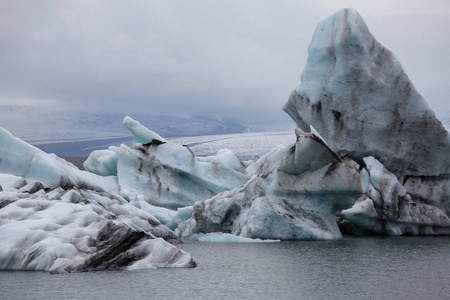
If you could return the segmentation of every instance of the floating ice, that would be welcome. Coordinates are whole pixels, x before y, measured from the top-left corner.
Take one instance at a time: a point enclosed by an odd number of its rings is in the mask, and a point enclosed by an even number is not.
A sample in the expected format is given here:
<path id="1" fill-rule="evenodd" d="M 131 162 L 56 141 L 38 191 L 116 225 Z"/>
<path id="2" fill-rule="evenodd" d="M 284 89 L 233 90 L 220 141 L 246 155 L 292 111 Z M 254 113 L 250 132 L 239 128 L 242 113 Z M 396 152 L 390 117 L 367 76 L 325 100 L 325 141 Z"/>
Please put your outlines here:
<path id="1" fill-rule="evenodd" d="M 352 9 L 343 9 L 320 22 L 317 26 L 311 43 L 309 47 L 307 63 L 301 77 L 301 84 L 291 95 L 283 109 L 288 113 L 302 130 L 308 131 L 310 123 L 321 133 L 331 148 L 338 153 L 348 152 L 358 163 L 362 163 L 362 157 L 374 156 L 391 172 L 397 176 L 432 176 L 450 173 L 450 135 L 437 119 L 425 100 L 414 87 L 394 54 L 377 42 L 356 10 Z"/>
<path id="2" fill-rule="evenodd" d="M 173 209 L 191 205 L 196 201 L 208 199 L 221 192 L 243 185 L 249 177 L 242 168 L 238 167 L 239 161 L 231 152 L 221 151 L 217 157 L 210 160 L 199 161 L 187 146 L 173 143 L 154 142 L 143 144 L 136 144 L 131 147 L 124 145 L 109 148 L 117 154 L 117 175 L 122 195 L 133 204 L 138 205 L 144 201 L 153 205 Z"/>
<path id="3" fill-rule="evenodd" d="M 112 270 L 149 267 L 194 267 L 195 263 L 190 255 L 179 250 L 168 242 L 177 243 L 179 239 L 168 228 L 160 224 L 154 217 L 131 205 L 121 197 L 105 193 L 75 188 L 68 190 L 58 188 L 47 192 L 41 189 L 33 193 L 28 193 L 10 189 L 0 193 L 0 238 L 2 242 L 0 246 L 0 269 L 21 270 L 40 270 L 54 272 L 69 272 L 99 270 Z"/>
<path id="4" fill-rule="evenodd" d="M 128 116 L 126 116 L 123 121 L 124 126 L 129 129 L 132 134 L 134 142 L 134 143 L 138 143 L 145 144 L 150 142 L 155 139 L 161 142 L 167 142 L 166 140 L 156 133 L 142 125 L 137 121 Z"/>
<path id="5" fill-rule="evenodd" d="M 309 50 L 307 63 L 303 72 L 300 86 L 293 91 L 283 109 L 291 116 L 301 130 L 307 130 L 310 124 L 327 140 L 329 146 L 341 156 L 348 156 L 361 165 L 360 178 L 364 193 L 352 208 L 343 211 L 341 227 L 348 232 L 360 234 L 386 234 L 390 235 L 413 234 L 449 234 L 450 198 L 450 135 L 437 119 L 425 100 L 414 87 L 394 54 L 377 42 L 360 16 L 354 9 L 343 9 L 322 21 L 317 26 Z"/>
<path id="6" fill-rule="evenodd" d="M 223 232 L 246 238 L 279 239 L 290 240 L 314 240 L 335 239 L 342 238 L 336 223 L 335 214 L 341 209 L 350 207 L 361 194 L 361 186 L 358 172 L 351 166 L 341 162 L 331 150 L 325 145 L 321 139 L 310 133 L 305 133 L 297 137 L 296 143 L 289 147 L 279 147 L 247 168 L 247 172 L 254 175 L 244 186 L 221 193 L 210 199 L 194 203 L 192 218 L 180 224 L 176 231 L 182 237 L 189 238 L 199 233 Z"/>
<path id="7" fill-rule="evenodd" d="M 117 180 L 114 176 L 104 177 L 81 170 L 54 155 L 47 154 L 36 148 L 14 137 L 4 129 L 0 128 L 0 241 L 0 269 L 23 270 L 41 270 L 55 272 L 67 272 L 101 270 L 132 269 L 148 267 L 192 267 L 196 264 L 190 255 L 178 249 L 170 243 L 179 243 L 178 237 L 170 230 L 151 215 L 133 206 L 118 194 Z"/>
<path id="8" fill-rule="evenodd" d="M 71 164 L 60 158 L 55 155 L 47 154 L 35 147 L 15 137 L 5 129 L 0 128 L 0 172 L 3 173 L 13 175 L 40 182 L 47 188 L 63 187 L 67 189 L 73 186 L 100 191 L 117 192 L 117 186 L 116 181 L 112 178 L 102 177 L 85 171 L 81 171 Z"/>

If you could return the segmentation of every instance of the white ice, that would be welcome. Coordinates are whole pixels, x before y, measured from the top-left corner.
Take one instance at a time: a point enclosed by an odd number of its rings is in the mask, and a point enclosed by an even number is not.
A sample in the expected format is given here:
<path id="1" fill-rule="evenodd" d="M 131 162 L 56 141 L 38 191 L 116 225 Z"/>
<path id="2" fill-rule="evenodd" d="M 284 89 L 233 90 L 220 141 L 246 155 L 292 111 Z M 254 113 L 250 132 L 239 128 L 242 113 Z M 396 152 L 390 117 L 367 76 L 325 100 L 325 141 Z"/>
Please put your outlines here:
<path id="1" fill-rule="evenodd" d="M 33 193 L 28 193 L 10 188 L 0 193 L 0 238 L 2 242 L 0 246 L 0 269 L 19 270 L 38 270 L 54 272 L 66 272 L 100 270 L 112 270 L 124 268 L 194 266 L 194 262 L 189 254 L 181 251 L 166 241 L 177 241 L 177 237 L 166 227 L 160 224 L 154 217 L 131 205 L 121 197 L 101 192 L 74 188 L 69 190 L 58 188 L 47 192 L 41 189 Z M 121 251 L 114 250 L 121 244 Z M 130 261 L 121 259 L 128 256 Z"/>
<path id="2" fill-rule="evenodd" d="M 89 172 L 103 176 L 117 176 L 117 157 L 116 153 L 110 150 L 94 150 L 89 156 L 83 164 L 83 167 Z"/>
<path id="3" fill-rule="evenodd" d="M 138 143 L 145 144 L 150 142 L 154 139 L 158 140 L 162 142 L 167 142 L 166 140 L 156 133 L 150 130 L 144 126 L 142 125 L 137 121 L 128 116 L 126 116 L 123 121 L 124 126 L 128 129 L 129 129 L 132 134 L 134 142 L 134 143 Z"/>
<path id="4" fill-rule="evenodd" d="M 114 193 L 118 190 L 116 182 L 113 178 L 99 176 L 85 171 L 81 171 L 73 165 L 60 158 L 55 155 L 47 154 L 35 147 L 15 137 L 4 128 L 0 128 L 0 172 L 21 177 L 32 180 L 41 182 L 46 188 L 67 187 L 77 186 L 78 187 L 88 187 L 93 190 L 101 190 Z"/>
<path id="5" fill-rule="evenodd" d="M 116 176 L 102 176 L 78 170 L 75 166 L 52 154 L 47 154 L 15 137 L 0 127 L 0 241 L 0 269 L 25 270 L 40 270 L 54 272 L 65 272 L 150 267 L 194 267 L 195 263 L 190 255 L 179 250 L 171 244 L 179 242 L 178 237 L 170 230 L 151 215 L 133 206 L 120 196 Z"/>

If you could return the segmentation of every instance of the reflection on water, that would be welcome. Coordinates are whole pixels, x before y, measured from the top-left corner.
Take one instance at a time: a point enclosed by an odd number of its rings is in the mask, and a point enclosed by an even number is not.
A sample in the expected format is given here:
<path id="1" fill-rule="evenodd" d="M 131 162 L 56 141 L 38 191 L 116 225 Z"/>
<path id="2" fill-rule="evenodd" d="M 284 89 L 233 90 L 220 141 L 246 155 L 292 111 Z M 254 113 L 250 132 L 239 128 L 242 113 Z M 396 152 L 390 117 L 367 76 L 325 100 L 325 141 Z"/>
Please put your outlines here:
<path id="1" fill-rule="evenodd" d="M 295 242 L 240 244 L 190 242 L 179 246 L 193 255 L 200 264 L 194 269 L 159 269 L 124 272 L 104 272 L 52 275 L 41 272 L 0 272 L 0 288 L 2 299 L 94 299 L 104 298 L 113 299 L 163 298 L 174 299 L 338 299 L 446 299 L 450 294 L 450 237 L 346 237 L 342 240 L 326 242 Z"/>

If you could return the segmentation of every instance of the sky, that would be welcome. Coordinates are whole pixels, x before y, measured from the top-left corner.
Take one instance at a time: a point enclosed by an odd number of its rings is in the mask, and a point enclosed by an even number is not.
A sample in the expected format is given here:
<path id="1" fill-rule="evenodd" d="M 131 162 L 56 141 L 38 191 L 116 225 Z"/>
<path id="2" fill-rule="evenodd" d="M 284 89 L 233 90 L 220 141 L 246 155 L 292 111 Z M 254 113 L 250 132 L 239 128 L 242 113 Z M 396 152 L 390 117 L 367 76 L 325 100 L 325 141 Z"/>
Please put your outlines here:
<path id="1" fill-rule="evenodd" d="M 344 7 L 353 7 L 357 9 L 378 41 L 396 54 L 413 83 L 439 117 L 450 117 L 450 54 L 450 1 L 441 0 L 417 1 L 362 1 L 310 1 L 292 0 L 270 1 L 253 0 L 239 1 L 139 1 L 117 1 L 1 0 L 0 5 L 0 110 L 2 105 L 21 105 L 55 111 L 84 111 L 131 114 L 135 113 L 155 115 L 222 115 L 249 122 L 271 122 L 290 118 L 281 109 L 292 90 L 300 84 L 300 77 L 307 58 L 307 51 L 316 25 L 319 21 Z"/>

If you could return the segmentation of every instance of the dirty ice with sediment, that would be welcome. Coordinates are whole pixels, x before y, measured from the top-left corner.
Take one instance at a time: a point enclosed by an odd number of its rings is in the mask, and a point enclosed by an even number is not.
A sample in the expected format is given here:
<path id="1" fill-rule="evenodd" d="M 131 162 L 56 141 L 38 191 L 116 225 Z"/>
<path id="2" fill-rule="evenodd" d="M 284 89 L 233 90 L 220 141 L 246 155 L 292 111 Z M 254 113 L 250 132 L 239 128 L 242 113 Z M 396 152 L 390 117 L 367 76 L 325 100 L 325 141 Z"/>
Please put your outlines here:
<path id="1" fill-rule="evenodd" d="M 308 58 L 299 86 L 293 91 L 283 108 L 295 122 L 291 134 L 282 136 L 286 141 L 263 154 L 244 159 L 235 151 L 211 147 L 206 152 L 175 139 L 171 141 L 127 116 L 122 121 L 134 140 L 132 145 L 111 146 L 107 149 L 93 151 L 85 162 L 83 171 L 53 154 L 48 154 L 14 136 L 4 128 L 0 131 L 0 269 L 66 272 L 133 269 L 157 267 L 196 267 L 196 261 L 187 253 L 176 248 L 181 239 L 194 239 L 202 241 L 251 242 L 290 240 L 333 240 L 342 238 L 342 232 L 359 235 L 373 234 L 390 235 L 450 235 L 450 137 L 425 100 L 414 87 L 394 54 L 377 42 L 356 10 L 344 9 L 318 23 L 309 49 Z M 206 137 L 200 144 L 227 142 L 233 139 Z"/>

